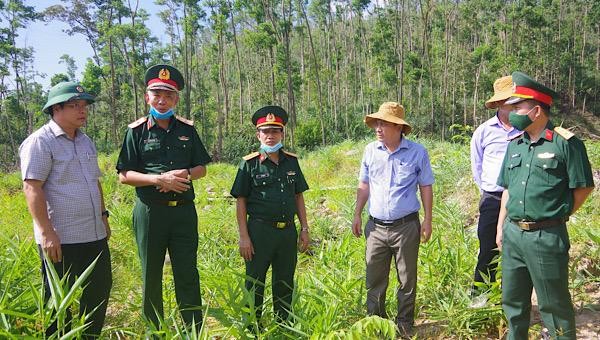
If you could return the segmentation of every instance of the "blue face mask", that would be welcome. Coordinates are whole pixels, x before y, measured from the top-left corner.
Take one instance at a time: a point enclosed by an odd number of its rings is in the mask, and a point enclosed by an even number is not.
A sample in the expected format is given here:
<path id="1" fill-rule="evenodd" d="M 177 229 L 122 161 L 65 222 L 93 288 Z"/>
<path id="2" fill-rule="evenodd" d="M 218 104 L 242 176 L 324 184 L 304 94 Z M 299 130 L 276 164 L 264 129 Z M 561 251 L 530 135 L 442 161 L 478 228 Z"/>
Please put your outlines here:
<path id="1" fill-rule="evenodd" d="M 174 111 L 175 110 L 171 109 L 164 113 L 161 113 L 152 106 L 150 106 L 150 108 L 149 113 L 156 119 L 165 119 L 169 118 L 174 115 Z"/>
<path id="2" fill-rule="evenodd" d="M 264 144 L 261 144 L 260 149 L 267 153 L 272 153 L 276 152 L 283 147 L 282 143 L 280 142 L 273 146 L 269 146 Z"/>

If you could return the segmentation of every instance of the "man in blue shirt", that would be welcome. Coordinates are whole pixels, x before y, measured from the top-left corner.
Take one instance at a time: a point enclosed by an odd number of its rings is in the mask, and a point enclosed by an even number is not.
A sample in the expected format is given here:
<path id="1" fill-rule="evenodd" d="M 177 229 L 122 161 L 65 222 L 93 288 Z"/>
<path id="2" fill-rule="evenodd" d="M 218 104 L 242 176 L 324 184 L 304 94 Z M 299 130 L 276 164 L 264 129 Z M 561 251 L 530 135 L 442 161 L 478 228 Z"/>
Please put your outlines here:
<path id="1" fill-rule="evenodd" d="M 491 263 L 498 254 L 496 239 L 496 227 L 500 208 L 500 204 L 503 188 L 496 184 L 509 140 L 521 132 L 512 127 L 507 118 L 512 106 L 504 103 L 512 95 L 512 76 L 506 76 L 498 79 L 494 82 L 494 95 L 485 104 L 486 108 L 497 110 L 495 115 L 477 128 L 472 136 L 470 153 L 472 174 L 475 182 L 480 189 L 481 197 L 479 204 L 480 215 L 478 225 L 479 252 L 477 264 L 475 268 L 474 279 L 475 284 L 472 290 L 473 300 L 471 307 L 475 308 L 484 306 L 487 301 L 481 289 L 487 277 L 491 283 L 495 281 L 497 263 Z"/>
<path id="2" fill-rule="evenodd" d="M 432 186 L 434 179 L 427 152 L 423 146 L 406 139 L 412 128 L 405 120 L 404 108 L 399 103 L 387 102 L 381 105 L 378 112 L 365 116 L 365 123 L 375 131 L 377 140 L 367 145 L 361 163 L 354 218 L 352 229 L 354 235 L 358 237 L 362 236 L 362 222 L 361 213 L 367 201 L 369 202 L 369 219 L 365 226 L 366 248 L 366 268 L 367 310 L 368 314 L 386 317 L 385 302 L 391 259 L 394 258 L 399 284 L 397 291 L 397 300 L 398 310 L 396 322 L 401 334 L 411 336 L 414 320 L 417 273 L 417 262 L 419 243 L 428 241 L 432 231 L 432 211 L 433 195 Z M 417 198 L 417 189 L 419 189 L 425 215 L 422 224 L 419 219 L 420 204 Z"/>

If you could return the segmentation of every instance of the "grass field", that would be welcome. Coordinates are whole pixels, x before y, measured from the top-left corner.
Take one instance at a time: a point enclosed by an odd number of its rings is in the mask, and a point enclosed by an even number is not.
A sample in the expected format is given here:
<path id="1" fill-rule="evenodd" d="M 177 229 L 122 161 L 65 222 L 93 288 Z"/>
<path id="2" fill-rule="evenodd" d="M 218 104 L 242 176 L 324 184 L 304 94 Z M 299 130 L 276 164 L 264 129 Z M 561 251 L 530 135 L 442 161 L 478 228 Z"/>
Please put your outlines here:
<path id="1" fill-rule="evenodd" d="M 305 197 L 313 241 L 310 253 L 300 255 L 296 278 L 297 287 L 293 304 L 296 322 L 284 328 L 272 322 L 270 296 L 266 297 L 266 327 L 261 337 L 268 338 L 353 339 L 376 338 L 395 338 L 394 322 L 373 317 L 365 319 L 364 240 L 353 237 L 350 228 L 354 205 L 357 172 L 363 148 L 368 141 L 348 141 L 301 155 L 301 164 L 310 188 Z M 433 238 L 420 249 L 417 306 L 417 338 L 499 338 L 507 331 L 499 303 L 499 282 L 491 284 L 491 306 L 479 309 L 469 309 L 469 290 L 478 247 L 475 229 L 479 194 L 470 176 L 468 146 L 420 139 L 429 152 L 436 179 L 434 189 Z M 229 164 L 210 164 L 207 178 L 195 182 L 199 220 L 199 237 L 198 262 L 205 316 L 202 338 L 242 338 L 252 336 L 245 331 L 242 317 L 247 299 L 243 291 L 243 262 L 238 253 L 234 201 L 228 194 L 237 167 Z M 22 192 L 19 174 L 0 175 L 0 299 L 0 338 L 40 337 L 48 312 L 41 307 L 41 281 L 37 251 L 33 240 L 31 222 Z M 134 188 L 118 184 L 115 168 L 116 153 L 100 158 L 104 176 L 102 180 L 113 232 L 110 242 L 114 279 L 104 336 L 112 338 L 141 338 L 152 332 L 141 318 L 141 270 L 132 231 L 131 213 L 134 199 Z M 600 191 L 596 189 L 583 207 L 569 222 L 571 241 L 571 288 L 578 313 L 591 313 L 597 317 L 599 304 L 600 278 Z M 156 334 L 166 338 L 194 337 L 182 329 L 176 306 L 170 266 L 165 266 L 164 294 L 165 318 L 161 330 L 155 330 Z M 600 174 L 600 142 L 586 144 L 598 186 Z M 395 315 L 394 277 L 388 292 L 388 315 Z M 531 337 L 539 335 L 540 325 L 534 325 Z M 64 303 L 72 303 L 76 309 L 76 294 Z"/>

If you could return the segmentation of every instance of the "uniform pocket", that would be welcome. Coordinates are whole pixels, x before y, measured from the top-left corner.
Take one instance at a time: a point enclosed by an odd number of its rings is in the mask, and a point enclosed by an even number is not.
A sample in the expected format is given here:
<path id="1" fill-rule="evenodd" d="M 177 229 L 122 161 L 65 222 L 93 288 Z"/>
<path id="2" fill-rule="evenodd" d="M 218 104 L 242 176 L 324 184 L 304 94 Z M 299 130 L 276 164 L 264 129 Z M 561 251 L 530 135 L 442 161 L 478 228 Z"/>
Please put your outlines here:
<path id="1" fill-rule="evenodd" d="M 554 186 L 561 181 L 561 172 L 559 168 L 559 162 L 556 158 L 542 159 L 537 158 L 534 164 L 534 168 L 539 179 L 539 184 L 543 185 Z"/>
<path id="2" fill-rule="evenodd" d="M 174 145 L 173 146 L 173 150 L 175 154 L 176 159 L 178 160 L 187 161 L 191 160 L 191 144 L 188 142 L 181 142 Z"/>
<path id="3" fill-rule="evenodd" d="M 272 176 L 268 173 L 260 173 L 256 174 L 252 174 L 252 181 L 254 186 L 257 187 L 266 187 L 270 185 L 274 182 L 274 177 Z"/>
<path id="4" fill-rule="evenodd" d="M 511 170 L 516 169 L 521 167 L 522 160 L 520 154 L 515 154 L 510 157 L 508 163 L 508 169 Z"/>

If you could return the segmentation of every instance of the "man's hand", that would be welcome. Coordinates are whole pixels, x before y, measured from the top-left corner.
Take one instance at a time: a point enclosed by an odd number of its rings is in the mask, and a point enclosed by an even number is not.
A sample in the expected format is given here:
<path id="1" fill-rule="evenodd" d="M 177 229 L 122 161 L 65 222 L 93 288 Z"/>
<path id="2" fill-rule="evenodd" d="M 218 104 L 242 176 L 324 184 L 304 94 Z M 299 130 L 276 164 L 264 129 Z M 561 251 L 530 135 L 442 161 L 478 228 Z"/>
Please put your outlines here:
<path id="1" fill-rule="evenodd" d="M 62 262 L 62 253 L 60 240 L 57 234 L 54 229 L 51 228 L 41 233 L 41 247 L 44 252 L 53 263 Z"/>
<path id="2" fill-rule="evenodd" d="M 187 178 L 188 176 L 188 170 L 186 169 L 176 169 L 167 172 L 164 174 L 171 174 L 177 177 L 183 178 Z"/>
<path id="3" fill-rule="evenodd" d="M 429 220 L 425 219 L 422 224 L 421 227 L 421 243 L 425 243 L 429 241 L 432 233 L 432 224 L 431 220 Z"/>
<path id="4" fill-rule="evenodd" d="M 496 239 L 496 243 L 498 247 L 498 250 L 501 251 L 502 249 L 502 237 L 503 237 L 502 233 L 502 229 L 498 229 L 497 232 Z"/>
<path id="5" fill-rule="evenodd" d="M 300 250 L 301 252 L 305 252 L 308 248 L 310 244 L 310 239 L 309 232 L 307 228 L 302 228 L 301 231 L 299 240 Z"/>
<path id="6" fill-rule="evenodd" d="M 362 219 L 360 215 L 356 215 L 354 218 L 352 226 L 352 233 L 357 237 L 361 237 L 362 233 Z"/>
<path id="7" fill-rule="evenodd" d="M 111 229 L 109 224 L 108 217 L 104 215 L 102 215 L 102 219 L 105 226 L 107 237 L 106 235 L 107 242 L 110 239 L 111 235 Z"/>
<path id="8" fill-rule="evenodd" d="M 187 183 L 191 182 L 187 179 L 187 170 L 174 170 L 157 176 L 156 182 L 156 186 L 159 187 L 159 192 L 168 192 L 173 191 L 177 193 L 181 193 L 187 191 L 191 186 Z M 180 172 L 185 171 L 186 175 L 183 177 L 176 175 L 172 172 Z"/>
<path id="9" fill-rule="evenodd" d="M 241 256 L 247 261 L 251 261 L 254 253 L 254 248 L 249 236 L 245 235 L 246 236 L 240 236 L 239 243 L 239 251 Z"/>

